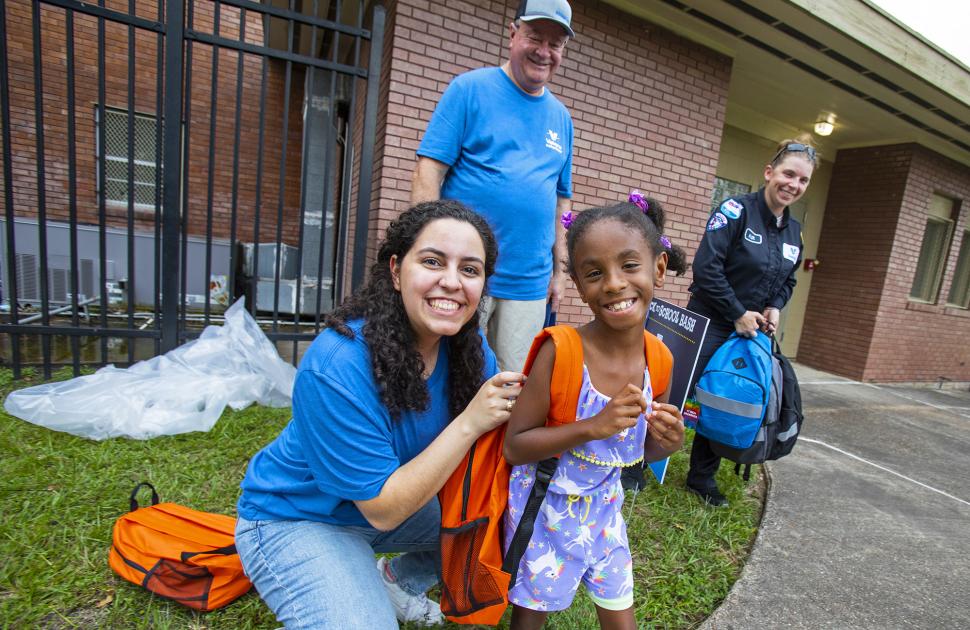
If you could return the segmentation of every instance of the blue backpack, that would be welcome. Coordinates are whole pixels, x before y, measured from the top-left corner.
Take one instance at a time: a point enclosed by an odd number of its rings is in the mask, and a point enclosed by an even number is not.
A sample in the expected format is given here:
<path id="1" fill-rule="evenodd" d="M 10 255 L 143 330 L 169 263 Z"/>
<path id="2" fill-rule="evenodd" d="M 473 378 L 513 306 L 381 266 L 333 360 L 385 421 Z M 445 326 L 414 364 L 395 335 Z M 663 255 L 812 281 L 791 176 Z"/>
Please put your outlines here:
<path id="1" fill-rule="evenodd" d="M 758 332 L 755 338 L 746 338 L 733 333 L 710 359 L 695 388 L 695 397 L 701 408 L 696 431 L 714 442 L 736 449 L 747 449 L 753 444 L 769 404 L 773 373 L 771 341 L 767 335 Z"/>

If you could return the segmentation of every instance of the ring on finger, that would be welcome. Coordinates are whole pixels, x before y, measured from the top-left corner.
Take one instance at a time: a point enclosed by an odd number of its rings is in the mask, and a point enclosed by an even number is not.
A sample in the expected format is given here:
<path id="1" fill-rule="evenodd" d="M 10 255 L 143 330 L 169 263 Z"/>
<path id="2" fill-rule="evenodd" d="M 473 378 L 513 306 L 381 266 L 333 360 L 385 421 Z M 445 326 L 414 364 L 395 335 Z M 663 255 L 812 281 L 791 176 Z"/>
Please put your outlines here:
<path id="1" fill-rule="evenodd" d="M 512 399 L 507 399 L 506 406 L 506 411 L 511 411 L 513 407 L 514 403 Z"/>

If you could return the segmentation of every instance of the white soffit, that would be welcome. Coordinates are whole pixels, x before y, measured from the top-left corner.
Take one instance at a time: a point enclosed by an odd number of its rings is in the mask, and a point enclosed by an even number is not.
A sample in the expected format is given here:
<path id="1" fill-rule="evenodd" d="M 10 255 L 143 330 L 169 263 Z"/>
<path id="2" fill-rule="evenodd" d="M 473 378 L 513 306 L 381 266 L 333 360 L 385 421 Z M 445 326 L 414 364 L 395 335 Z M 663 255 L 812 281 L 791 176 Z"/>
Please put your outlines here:
<path id="1" fill-rule="evenodd" d="M 619 9 L 655 23 L 734 59 L 728 102 L 727 123 L 768 138 L 810 131 L 821 112 L 833 112 L 837 115 L 836 132 L 821 141 L 822 149 L 831 156 L 842 147 L 915 142 L 970 166 L 970 71 L 862 0 L 606 0 Z"/>

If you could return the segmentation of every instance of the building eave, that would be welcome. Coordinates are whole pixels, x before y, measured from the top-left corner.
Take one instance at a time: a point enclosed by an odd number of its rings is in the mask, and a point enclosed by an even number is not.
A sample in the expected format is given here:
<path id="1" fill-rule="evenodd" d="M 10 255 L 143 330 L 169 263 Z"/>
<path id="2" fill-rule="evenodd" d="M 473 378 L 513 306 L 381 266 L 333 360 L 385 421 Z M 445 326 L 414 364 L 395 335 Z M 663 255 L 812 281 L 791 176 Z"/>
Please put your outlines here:
<path id="1" fill-rule="evenodd" d="M 830 156 L 843 147 L 910 142 L 918 143 L 970 167 L 970 69 L 865 0 L 607 0 L 610 4 L 732 58 L 734 63 L 726 123 L 770 138 L 810 131 L 822 112 L 837 114 L 836 132 L 820 144 Z"/>

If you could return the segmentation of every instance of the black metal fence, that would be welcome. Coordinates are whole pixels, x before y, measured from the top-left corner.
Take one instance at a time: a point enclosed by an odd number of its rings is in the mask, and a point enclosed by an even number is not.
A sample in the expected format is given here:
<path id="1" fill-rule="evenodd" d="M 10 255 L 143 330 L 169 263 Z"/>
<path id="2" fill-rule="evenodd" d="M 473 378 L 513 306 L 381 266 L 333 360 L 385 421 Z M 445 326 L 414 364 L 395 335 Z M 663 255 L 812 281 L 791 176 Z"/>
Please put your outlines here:
<path id="1" fill-rule="evenodd" d="M 0 233 L 0 358 L 19 379 L 25 366 L 39 368 L 47 379 L 56 368 L 130 363 L 165 352 L 194 337 L 241 296 L 281 352 L 296 362 L 301 343 L 310 341 L 320 329 L 320 317 L 363 277 L 384 21 L 384 7 L 361 0 L 295 0 L 259 3 L 246 0 L 101 0 L 96 3 L 71 0 L 0 1 L 0 121 L 2 125 L 3 205 Z M 351 221 L 357 238 L 348 244 Z"/>

